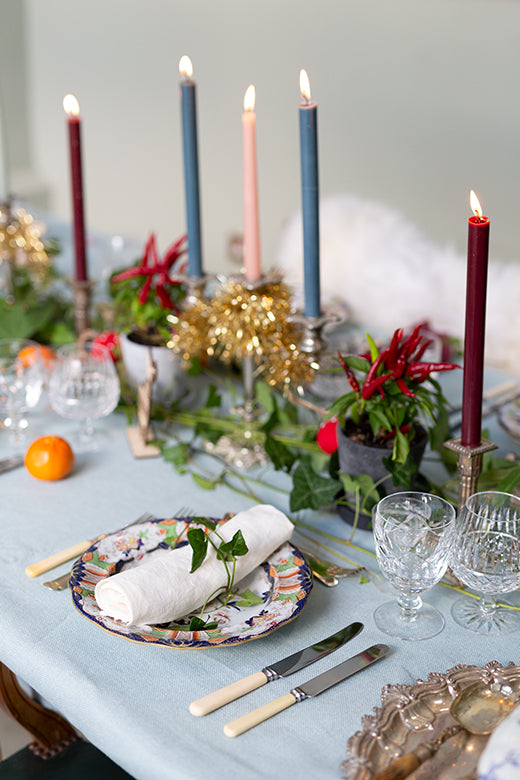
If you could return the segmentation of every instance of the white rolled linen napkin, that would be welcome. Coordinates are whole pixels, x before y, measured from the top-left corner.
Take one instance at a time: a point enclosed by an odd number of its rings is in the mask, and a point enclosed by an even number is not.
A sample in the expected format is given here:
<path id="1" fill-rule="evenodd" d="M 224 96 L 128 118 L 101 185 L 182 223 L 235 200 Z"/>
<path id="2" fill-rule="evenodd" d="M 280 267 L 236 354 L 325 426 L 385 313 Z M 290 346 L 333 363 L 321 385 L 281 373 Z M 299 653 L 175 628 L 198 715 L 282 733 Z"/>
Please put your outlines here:
<path id="1" fill-rule="evenodd" d="M 191 573 L 192 547 L 186 545 L 135 567 L 111 576 L 98 582 L 95 588 L 95 598 L 102 613 L 132 625 L 154 624 L 177 620 L 202 606 L 207 598 L 217 589 L 225 586 L 227 581 L 226 572 L 223 562 L 217 559 L 215 550 L 209 544 L 207 556 L 202 564 L 195 572 Z M 259 505 L 239 513 L 219 527 L 219 534 L 228 542 L 240 528 L 249 551 L 236 559 L 235 582 L 237 583 L 262 563 L 282 544 L 290 539 L 294 526 L 285 514 L 270 505 Z"/>

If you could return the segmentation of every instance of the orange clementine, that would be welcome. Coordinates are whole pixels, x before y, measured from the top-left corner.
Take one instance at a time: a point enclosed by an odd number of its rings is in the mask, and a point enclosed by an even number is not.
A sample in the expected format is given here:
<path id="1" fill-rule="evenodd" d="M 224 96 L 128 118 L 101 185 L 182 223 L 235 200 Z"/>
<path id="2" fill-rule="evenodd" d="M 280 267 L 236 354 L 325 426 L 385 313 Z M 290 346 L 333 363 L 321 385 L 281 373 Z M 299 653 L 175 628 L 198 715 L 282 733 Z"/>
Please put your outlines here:
<path id="1" fill-rule="evenodd" d="M 24 368 L 28 368 L 36 362 L 38 352 L 44 368 L 49 369 L 51 368 L 56 360 L 56 357 L 52 349 L 44 345 L 33 346 L 32 344 L 21 349 L 17 356 Z"/>
<path id="2" fill-rule="evenodd" d="M 30 474 L 38 479 L 52 481 L 61 479 L 70 473 L 74 464 L 74 453 L 66 440 L 58 436 L 42 436 L 32 442 L 25 455 L 24 464 Z"/>

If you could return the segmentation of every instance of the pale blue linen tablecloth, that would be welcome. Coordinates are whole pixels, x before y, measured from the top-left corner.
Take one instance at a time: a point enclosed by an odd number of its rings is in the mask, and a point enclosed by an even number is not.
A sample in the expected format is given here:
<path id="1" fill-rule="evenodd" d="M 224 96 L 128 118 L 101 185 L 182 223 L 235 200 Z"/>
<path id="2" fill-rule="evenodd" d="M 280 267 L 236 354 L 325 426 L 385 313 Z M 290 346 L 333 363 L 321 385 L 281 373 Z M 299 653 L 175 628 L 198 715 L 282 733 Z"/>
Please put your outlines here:
<path id="1" fill-rule="evenodd" d="M 347 738 L 361 727 L 361 718 L 380 704 L 381 688 L 387 683 L 409 684 L 462 663 L 481 666 L 492 660 L 520 663 L 517 633 L 504 638 L 484 638 L 459 628 L 449 615 L 454 593 L 438 584 L 425 598 L 436 605 L 446 617 L 446 628 L 437 638 L 410 644 L 384 636 L 374 625 L 372 611 L 389 596 L 370 584 L 360 584 L 357 578 L 343 579 L 337 588 L 328 589 L 316 582 L 303 612 L 295 621 L 264 638 L 235 647 L 191 651 L 135 644 L 104 632 L 74 609 L 68 592 L 51 592 L 41 585 L 48 575 L 30 580 L 23 571 L 27 565 L 79 541 L 122 526 L 146 511 L 165 518 L 184 504 L 199 514 L 217 516 L 249 507 L 252 502 L 222 487 L 210 492 L 197 489 L 189 475 L 180 476 L 162 459 L 134 460 L 126 441 L 124 417 L 115 413 L 101 423 L 111 434 L 110 444 L 100 453 L 78 456 L 75 471 L 69 478 L 55 483 L 39 482 L 21 468 L 0 476 L 0 659 L 32 687 L 90 740 L 138 780 L 266 777 L 340 778 Z M 347 646 L 289 678 L 276 681 L 204 718 L 193 718 L 187 708 L 193 699 L 258 670 L 356 620 L 364 621 L 366 629 Z M 385 642 L 392 647 L 393 655 L 315 699 L 303 701 L 240 737 L 231 740 L 222 733 L 223 724 L 276 697 L 376 642 Z M 348 538 L 351 529 L 335 514 L 306 512 L 298 518 L 340 538 Z M 34 420 L 38 433 L 66 434 L 74 425 L 45 410 Z M 260 498 L 287 512 L 287 497 L 281 493 L 259 489 Z M 364 554 L 329 543 L 352 559 L 376 568 L 375 561 Z M 507 450 L 518 451 L 519 446 L 493 425 L 493 438 Z M 366 548 L 373 547 L 370 532 L 356 532 L 355 541 Z M 6 434 L 0 431 L 0 457 L 5 454 Z M 273 483 L 283 484 L 284 475 L 272 474 Z M 56 576 L 66 570 L 66 564 L 51 574 Z M 306 545 L 297 533 L 293 542 Z"/>

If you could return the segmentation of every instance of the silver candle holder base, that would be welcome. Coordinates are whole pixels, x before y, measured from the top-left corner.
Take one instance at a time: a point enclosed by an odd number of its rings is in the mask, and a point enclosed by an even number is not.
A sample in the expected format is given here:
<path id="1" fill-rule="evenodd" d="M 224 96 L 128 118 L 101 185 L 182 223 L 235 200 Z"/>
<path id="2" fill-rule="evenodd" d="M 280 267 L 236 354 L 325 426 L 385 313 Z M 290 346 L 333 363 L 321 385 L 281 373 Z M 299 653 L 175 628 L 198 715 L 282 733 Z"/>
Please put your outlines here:
<path id="1" fill-rule="evenodd" d="M 490 441 L 483 439 L 479 445 L 472 447 L 462 444 L 460 437 L 446 441 L 444 445 L 449 449 L 457 453 L 458 457 L 457 464 L 457 469 L 459 476 L 459 490 L 458 507 L 459 511 L 464 505 L 469 497 L 477 492 L 478 481 L 482 468 L 482 460 L 484 454 L 497 448 L 497 445 Z"/>
<path id="2" fill-rule="evenodd" d="M 223 436 L 215 443 L 207 441 L 204 445 L 205 450 L 211 454 L 217 455 L 233 466 L 240 469 L 248 469 L 266 464 L 268 459 L 263 445 L 254 439 L 254 428 L 253 424 L 257 419 L 257 414 L 255 400 L 254 375 L 255 366 L 253 355 L 245 355 L 242 364 L 242 373 L 244 393 L 244 404 L 238 407 L 233 407 L 230 411 L 245 422 L 244 426 L 237 434 Z"/>
<path id="3" fill-rule="evenodd" d="M 212 275 L 204 274 L 199 277 L 192 276 L 185 274 L 175 274 L 175 279 L 181 283 L 186 289 L 186 295 L 182 303 L 183 308 L 189 308 L 195 306 L 201 301 L 205 300 L 205 289 L 209 280 L 216 278 Z"/>

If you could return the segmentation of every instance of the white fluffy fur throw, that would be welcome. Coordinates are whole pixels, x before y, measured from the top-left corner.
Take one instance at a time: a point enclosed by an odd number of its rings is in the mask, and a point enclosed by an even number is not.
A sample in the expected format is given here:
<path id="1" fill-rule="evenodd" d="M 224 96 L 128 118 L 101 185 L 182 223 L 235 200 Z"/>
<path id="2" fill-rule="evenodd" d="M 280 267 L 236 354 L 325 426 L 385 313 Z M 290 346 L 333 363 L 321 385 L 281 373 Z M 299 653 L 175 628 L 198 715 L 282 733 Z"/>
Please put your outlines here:
<path id="1" fill-rule="evenodd" d="M 396 327 L 406 327 L 427 319 L 432 329 L 463 339 L 464 331 L 466 275 L 466 257 L 457 255 L 454 250 L 437 246 L 401 215 L 382 204 L 362 200 L 352 195 L 342 195 L 322 199 L 320 208 L 321 288 L 323 306 L 339 299 L 347 304 L 353 320 L 381 336 L 390 335 Z M 520 263 L 507 263 L 494 258 L 491 249 L 489 262 L 485 353 L 486 363 L 514 374 L 520 374 Z M 276 268 L 282 272 L 287 283 L 293 286 L 296 301 L 302 301 L 303 272 L 302 249 L 302 220 L 300 212 L 292 217 L 283 230 L 275 258 Z"/>

